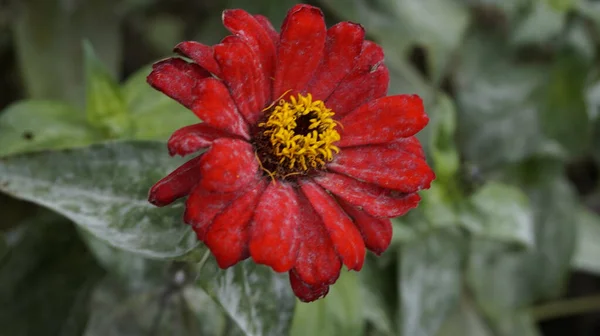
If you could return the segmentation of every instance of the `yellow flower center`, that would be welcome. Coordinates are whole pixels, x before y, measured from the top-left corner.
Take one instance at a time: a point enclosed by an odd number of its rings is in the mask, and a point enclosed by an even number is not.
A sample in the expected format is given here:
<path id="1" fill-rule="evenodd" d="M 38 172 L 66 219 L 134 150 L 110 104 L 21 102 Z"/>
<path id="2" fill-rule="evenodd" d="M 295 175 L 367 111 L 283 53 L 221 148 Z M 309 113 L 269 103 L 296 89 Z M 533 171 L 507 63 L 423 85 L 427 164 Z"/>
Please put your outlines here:
<path id="1" fill-rule="evenodd" d="M 340 139 L 340 134 L 335 130 L 337 123 L 333 118 L 334 112 L 326 107 L 322 100 L 313 100 L 311 94 L 304 95 L 298 94 L 297 97 L 291 95 L 288 100 L 281 99 L 264 110 L 270 112 L 264 121 L 257 124 L 260 130 L 258 135 L 270 144 L 270 153 L 259 154 L 264 169 L 272 176 L 276 175 L 284 179 L 287 175 L 303 174 L 313 169 L 322 169 L 325 164 L 333 159 L 333 154 L 339 152 L 339 148 L 333 144 Z"/>

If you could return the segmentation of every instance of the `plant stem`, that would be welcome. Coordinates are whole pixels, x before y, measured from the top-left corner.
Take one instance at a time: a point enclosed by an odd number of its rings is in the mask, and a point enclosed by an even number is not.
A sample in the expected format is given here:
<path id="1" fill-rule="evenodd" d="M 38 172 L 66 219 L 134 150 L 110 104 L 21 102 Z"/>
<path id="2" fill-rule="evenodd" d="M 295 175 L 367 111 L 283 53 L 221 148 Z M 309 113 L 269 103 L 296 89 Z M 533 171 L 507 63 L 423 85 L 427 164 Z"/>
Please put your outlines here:
<path id="1" fill-rule="evenodd" d="M 553 302 L 537 306 L 532 308 L 532 314 L 534 319 L 538 321 L 562 317 L 586 313 L 594 311 L 600 311 L 600 294 L 596 295 L 579 298 L 570 299 Z"/>

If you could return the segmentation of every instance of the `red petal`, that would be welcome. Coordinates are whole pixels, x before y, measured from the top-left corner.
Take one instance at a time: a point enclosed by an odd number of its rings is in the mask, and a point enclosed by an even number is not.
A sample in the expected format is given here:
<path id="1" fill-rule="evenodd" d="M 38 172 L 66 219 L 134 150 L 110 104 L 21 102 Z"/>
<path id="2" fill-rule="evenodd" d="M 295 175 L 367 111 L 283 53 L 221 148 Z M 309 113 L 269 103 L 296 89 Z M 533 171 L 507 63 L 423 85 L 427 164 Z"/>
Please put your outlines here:
<path id="1" fill-rule="evenodd" d="M 326 173 L 313 179 L 324 188 L 344 200 L 355 206 L 358 206 L 371 215 L 379 217 L 395 217 L 403 215 L 411 209 L 416 207 L 420 199 L 419 195 L 415 193 L 409 194 L 404 194 L 394 190 L 387 189 L 371 184 L 359 181 L 353 178 L 338 174 L 330 173 Z"/>
<path id="2" fill-rule="evenodd" d="M 334 111 L 338 120 L 358 107 L 372 100 L 385 96 L 387 92 L 389 80 L 389 72 L 387 68 L 383 63 L 383 52 L 380 46 L 370 41 L 363 42 L 363 49 L 351 73 L 347 76 L 342 81 L 330 96 L 326 100 L 326 106 Z"/>
<path id="3" fill-rule="evenodd" d="M 240 190 L 259 177 L 258 173 L 259 167 L 252 145 L 245 141 L 236 139 L 221 138 L 214 141 L 210 149 L 204 154 L 200 164 L 202 177 L 200 183 L 202 187 L 209 191 L 230 192 Z"/>
<path id="4" fill-rule="evenodd" d="M 231 203 L 226 209 L 216 216 L 205 238 L 205 242 L 215 257 L 219 267 L 224 268 L 230 267 L 249 256 L 248 245 L 250 232 L 249 225 L 258 201 L 266 186 L 266 182 L 261 182 L 248 192 Z"/>
<path id="5" fill-rule="evenodd" d="M 187 62 L 178 58 L 170 58 L 165 60 L 155 63 L 152 71 L 147 78 L 147 82 L 153 87 L 169 96 L 188 108 L 190 108 L 195 98 L 194 97 L 192 91 L 198 80 L 203 79 L 211 75 L 208 72 L 196 64 Z"/>
<path id="6" fill-rule="evenodd" d="M 348 75 L 352 69 L 361 51 L 365 33 L 363 27 L 358 24 L 347 22 L 341 22 L 328 29 L 324 55 L 308 87 L 308 92 L 310 92 L 315 100 L 325 100 L 334 90 L 342 79 Z"/>
<path id="7" fill-rule="evenodd" d="M 201 187 L 196 187 L 190 195 L 186 202 L 186 209 L 184 215 L 184 222 L 191 225 L 197 236 L 200 241 L 205 241 L 206 234 L 216 215 L 220 213 L 234 200 L 240 196 L 240 193 L 225 193 L 211 192 L 206 190 Z"/>
<path id="8" fill-rule="evenodd" d="M 192 111 L 202 120 L 206 123 L 214 127 L 239 136 L 249 140 L 249 133 L 248 126 L 241 115 L 238 112 L 235 104 L 226 86 L 220 80 L 213 78 L 208 78 L 199 81 L 194 90 L 195 95 L 197 98 L 192 107 Z"/>
<path id="9" fill-rule="evenodd" d="M 327 295 L 329 291 L 329 285 L 315 286 L 311 286 L 303 282 L 293 270 L 289 272 L 290 285 L 293 291 L 296 296 L 303 302 L 311 302 L 323 297 Z"/>
<path id="10" fill-rule="evenodd" d="M 298 245 L 298 237 L 297 233 L 300 217 L 297 194 L 293 187 L 286 183 L 279 182 L 270 184 L 262 196 L 255 213 L 251 226 L 250 254 L 256 263 L 268 265 L 278 272 L 289 271 L 295 263 Z"/>
<path id="11" fill-rule="evenodd" d="M 358 228 L 364 240 L 366 247 L 377 255 L 381 255 L 389 246 L 392 238 L 393 231 L 391 221 L 386 218 L 380 218 L 374 217 L 345 202 L 340 199 L 340 205 L 349 216 L 353 219 L 354 223 Z"/>
<path id="12" fill-rule="evenodd" d="M 187 126 L 177 130 L 173 133 L 168 142 L 168 148 L 171 156 L 176 155 L 185 156 L 210 146 L 214 140 L 225 137 L 231 137 L 231 135 L 223 131 L 214 128 L 204 123 L 200 123 Z"/>
<path id="13" fill-rule="evenodd" d="M 310 203 L 303 194 L 299 194 L 300 212 L 302 215 L 302 223 L 298 228 L 298 235 L 301 241 L 299 245 L 297 258 L 294 269 L 300 279 L 304 282 L 312 286 L 327 284 L 333 284 L 339 276 L 342 264 L 339 257 L 336 252 L 323 222 Z"/>
<path id="14" fill-rule="evenodd" d="M 221 71 L 219 66 L 216 61 L 214 57 L 214 51 L 213 47 L 202 44 L 198 42 L 192 41 L 186 41 L 178 44 L 174 49 L 175 52 L 194 61 L 197 64 L 211 73 L 220 78 Z"/>
<path id="15" fill-rule="evenodd" d="M 339 119 L 343 127 L 340 128 L 340 133 L 341 139 L 336 145 L 340 147 L 345 147 L 386 143 L 400 138 L 404 138 L 412 136 L 425 127 L 429 120 L 424 110 L 423 103 L 420 97 L 416 95 L 397 95 L 380 98 L 363 105 L 341 119 Z"/>
<path id="16" fill-rule="evenodd" d="M 164 206 L 171 203 L 177 199 L 188 195 L 200 179 L 200 172 L 199 163 L 202 156 L 198 156 L 188 161 L 159 181 L 150 189 L 148 201 L 157 206 Z"/>
<path id="17" fill-rule="evenodd" d="M 215 57 L 222 70 L 222 79 L 226 84 L 239 111 L 246 121 L 251 125 L 255 124 L 259 118 L 266 103 L 268 96 L 267 87 L 268 89 L 267 78 L 262 70 L 258 68 L 259 64 L 250 48 L 246 44 L 235 41 L 240 39 L 230 38 L 226 43 L 222 43 L 215 46 Z"/>
<path id="18" fill-rule="evenodd" d="M 406 193 L 413 193 L 423 189 L 429 188 L 431 182 L 435 177 L 434 173 L 423 158 L 418 157 L 408 152 L 394 148 L 395 144 L 390 146 L 380 145 L 374 145 L 346 148 L 342 149 L 335 157 L 333 161 L 327 165 L 329 169 L 342 174 L 348 175 L 360 180 L 378 185 L 385 188 L 397 190 Z"/>
<path id="19" fill-rule="evenodd" d="M 303 181 L 301 185 L 301 189 L 321 218 L 329 234 L 337 253 L 341 258 L 344 264 L 349 268 L 357 271 L 361 269 L 364 262 L 365 252 L 365 246 L 359 232 L 350 219 L 343 211 L 331 196 L 324 191 L 323 189 L 313 182 Z"/>
<path id="20" fill-rule="evenodd" d="M 302 92 L 312 77 L 320 62 L 323 55 L 324 46 L 326 34 L 326 27 L 321 10 L 315 7 L 304 5 L 300 5 L 292 8 L 288 13 L 282 27 L 276 67 L 272 98 L 274 100 L 279 98 L 284 93 L 289 90 L 295 90 Z"/>
<path id="21" fill-rule="evenodd" d="M 275 45 L 269 34 L 257 20 L 252 15 L 245 11 L 240 9 L 234 9 L 223 11 L 223 22 L 225 27 L 232 33 L 238 36 L 249 46 L 260 61 L 261 66 L 266 73 L 267 78 L 273 77 L 275 62 L 275 54 L 276 50 Z"/>
<path id="22" fill-rule="evenodd" d="M 262 15 L 254 15 L 254 17 L 259 23 L 267 33 L 273 42 L 276 47 L 279 41 L 279 33 L 276 31 L 271 23 L 268 18 Z"/>
<path id="23" fill-rule="evenodd" d="M 389 148 L 406 151 L 423 159 L 426 159 L 426 155 L 420 142 L 417 137 L 413 136 L 410 137 L 398 139 L 386 145 Z"/>

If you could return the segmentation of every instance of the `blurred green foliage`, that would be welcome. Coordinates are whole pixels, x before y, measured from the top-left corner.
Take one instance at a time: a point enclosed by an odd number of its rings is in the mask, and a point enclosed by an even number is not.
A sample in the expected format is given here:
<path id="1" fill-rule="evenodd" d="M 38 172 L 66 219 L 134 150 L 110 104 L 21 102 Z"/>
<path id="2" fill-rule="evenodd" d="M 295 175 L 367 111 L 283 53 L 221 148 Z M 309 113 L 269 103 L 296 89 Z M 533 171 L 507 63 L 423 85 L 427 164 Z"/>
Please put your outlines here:
<path id="1" fill-rule="evenodd" d="M 222 272 L 180 219 L 182 204 L 157 210 L 145 201 L 150 185 L 182 162 L 167 156 L 163 141 L 178 127 L 197 122 L 194 115 L 145 83 L 151 61 L 171 55 L 171 48 L 181 40 L 194 39 L 209 44 L 218 42 L 226 33 L 220 23 L 220 10 L 236 7 L 268 16 L 277 27 L 294 1 L 259 0 L 187 1 L 131 0 L 24 0 L 1 9 L 3 30 L 12 33 L 11 43 L 0 44 L 17 55 L 21 85 L 26 99 L 13 102 L 0 113 L 0 244 L 0 335 L 403 335 L 538 335 L 536 320 L 575 313 L 582 308 L 561 298 L 570 275 L 575 270 L 600 276 L 600 192 L 597 184 L 600 159 L 600 62 L 600 3 L 588 0 L 310 0 L 324 9 L 329 23 L 346 20 L 362 23 L 369 37 L 383 45 L 391 75 L 390 94 L 417 93 L 424 98 L 431 123 L 419 136 L 438 177 L 430 190 L 422 192 L 422 204 L 406 216 L 394 220 L 393 246 L 379 259 L 369 255 L 362 273 L 345 272 L 326 298 L 310 304 L 296 304 L 285 277 L 247 261 Z M 585 305 L 599 310 L 600 299 L 591 297 Z"/>

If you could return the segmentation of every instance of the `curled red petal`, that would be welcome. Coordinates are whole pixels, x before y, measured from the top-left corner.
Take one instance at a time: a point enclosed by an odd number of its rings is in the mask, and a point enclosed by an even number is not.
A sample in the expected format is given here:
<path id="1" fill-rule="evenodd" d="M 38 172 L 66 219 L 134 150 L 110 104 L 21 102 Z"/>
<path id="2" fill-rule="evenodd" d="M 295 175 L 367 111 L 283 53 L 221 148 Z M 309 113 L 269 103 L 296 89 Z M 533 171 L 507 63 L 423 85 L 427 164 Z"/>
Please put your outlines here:
<path id="1" fill-rule="evenodd" d="M 337 254 L 327 231 L 322 220 L 310 203 L 301 192 L 299 195 L 300 212 L 302 215 L 301 223 L 298 228 L 298 234 L 300 241 L 297 257 L 294 269 L 299 278 L 305 283 L 314 286 L 320 286 L 324 284 L 332 284 L 338 279 L 342 264 L 340 258 Z"/>
<path id="2" fill-rule="evenodd" d="M 267 101 L 268 95 L 267 89 L 268 85 L 264 83 L 268 80 L 264 72 L 259 69 L 259 63 L 251 49 L 237 37 L 232 37 L 222 43 L 215 46 L 215 57 L 221 68 L 222 75 L 221 77 L 227 86 L 233 99 L 237 106 L 239 112 L 250 125 L 255 124 L 258 120 Z"/>
<path id="3" fill-rule="evenodd" d="M 223 22 L 225 27 L 232 33 L 240 37 L 250 48 L 259 60 L 259 63 L 265 73 L 267 78 L 272 78 L 274 71 L 276 51 L 275 45 L 269 34 L 264 28 L 262 24 L 253 16 L 244 10 L 237 9 L 223 11 Z"/>
<path id="4" fill-rule="evenodd" d="M 199 184 L 205 189 L 211 191 L 228 192 L 232 192 L 240 190 L 259 177 L 258 173 L 259 167 L 251 144 L 243 140 L 224 138 L 214 140 L 209 150 L 203 156 L 200 163 L 200 168 L 202 177 Z"/>
<path id="5" fill-rule="evenodd" d="M 179 58 L 170 58 L 154 64 L 152 72 L 147 76 L 147 81 L 151 86 L 177 101 L 189 109 L 195 100 L 192 90 L 198 81 L 211 75 L 208 72 L 196 64 L 187 62 Z"/>
<path id="6" fill-rule="evenodd" d="M 418 95 L 397 95 L 395 96 L 389 96 L 373 100 L 361 106 L 341 119 L 340 122 L 343 126 L 340 130 L 341 139 L 336 145 L 340 147 L 345 147 L 375 144 L 387 143 L 399 138 L 404 138 L 412 136 L 425 127 L 429 120 L 425 112 L 422 100 Z"/>
<path id="7" fill-rule="evenodd" d="M 361 51 L 365 33 L 363 27 L 358 24 L 347 22 L 340 22 L 327 30 L 327 36 L 325 46 L 324 55 L 321 62 L 308 86 L 308 92 L 310 92 L 315 100 L 325 100 L 334 90 L 338 85 L 340 81 L 348 75 L 353 68 L 353 66 Z"/>
<path id="8" fill-rule="evenodd" d="M 405 193 L 413 193 L 423 189 L 429 188 L 431 182 L 435 177 L 433 170 L 429 167 L 424 159 L 406 151 L 394 148 L 395 144 L 390 146 L 382 145 L 372 145 L 347 148 L 343 148 L 327 166 L 332 171 L 347 175 L 366 182 L 375 184 L 384 188 L 396 190 Z"/>
<path id="9" fill-rule="evenodd" d="M 374 217 L 344 201 L 340 200 L 339 204 L 352 219 L 354 223 L 358 228 L 364 240 L 366 247 L 377 255 L 381 255 L 390 245 L 393 233 L 391 221 L 386 218 Z"/>
<path id="10" fill-rule="evenodd" d="M 288 90 L 295 90 L 302 92 L 306 87 L 320 63 L 323 53 L 326 35 L 326 27 L 321 10 L 315 7 L 304 5 L 297 5 L 290 10 L 287 15 L 282 26 L 278 50 L 276 67 L 274 79 L 272 99 L 276 100 Z"/>
<path id="11" fill-rule="evenodd" d="M 189 196 L 186 202 L 186 207 L 184 215 L 184 222 L 192 227 L 196 234 L 199 240 L 204 242 L 207 233 L 215 217 L 225 209 L 233 201 L 240 196 L 240 192 L 221 193 L 208 191 L 200 187 L 196 187 Z"/>
<path id="12" fill-rule="evenodd" d="M 220 68 L 216 61 L 214 57 L 214 51 L 213 47 L 205 45 L 201 43 L 193 41 L 185 41 L 178 44 L 174 49 L 175 52 L 185 57 L 188 57 L 201 67 L 218 77 L 220 77 Z"/>
<path id="13" fill-rule="evenodd" d="M 358 107 L 372 100 L 385 96 L 387 92 L 389 80 L 389 72 L 387 68 L 383 63 L 383 51 L 380 46 L 370 41 L 363 42 L 363 49 L 355 64 L 354 68 L 340 83 L 329 97 L 325 101 L 326 105 L 335 112 L 338 120 Z"/>
<path id="14" fill-rule="evenodd" d="M 268 18 L 262 15 L 254 15 L 254 17 L 259 23 L 267 33 L 273 42 L 276 47 L 279 41 L 279 34 L 275 29 L 271 23 Z"/>
<path id="15" fill-rule="evenodd" d="M 261 181 L 243 195 L 235 200 L 225 209 L 215 217 L 205 237 L 205 243 L 214 255 L 219 267 L 226 268 L 234 265 L 238 262 L 247 258 L 249 255 L 248 245 L 250 236 L 250 230 L 249 225 L 254 213 L 254 210 L 266 186 L 265 182 Z"/>
<path id="16" fill-rule="evenodd" d="M 328 232 L 337 253 L 348 268 L 358 271 L 362 268 L 364 262 L 365 252 L 365 245 L 360 233 L 349 218 L 330 195 L 325 192 L 322 188 L 313 182 L 304 180 L 301 184 L 301 189 L 321 218 Z"/>
<path id="17" fill-rule="evenodd" d="M 249 129 L 247 124 L 237 110 L 236 106 L 226 86 L 219 80 L 215 78 L 207 78 L 198 82 L 193 92 L 195 93 L 196 99 L 192 106 L 192 111 L 203 121 L 213 127 L 244 138 L 249 140 Z"/>
<path id="18" fill-rule="evenodd" d="M 199 164 L 201 157 L 201 155 L 188 161 L 176 169 L 168 175 L 159 181 L 150 189 L 148 198 L 149 202 L 159 207 L 167 205 L 179 198 L 187 196 L 200 180 L 200 169 Z"/>
<path id="19" fill-rule="evenodd" d="M 297 194 L 293 187 L 283 182 L 271 183 L 263 194 L 257 207 L 251 226 L 250 253 L 256 263 L 268 265 L 278 272 L 289 271 L 295 263 L 299 239 L 297 231 L 299 225 L 300 215 Z"/>
<path id="20" fill-rule="evenodd" d="M 292 269 L 289 273 L 290 284 L 293 291 L 296 296 L 303 302 L 311 302 L 324 297 L 328 294 L 329 290 L 329 285 L 312 286 L 302 281 L 296 273 Z"/>
<path id="21" fill-rule="evenodd" d="M 406 194 L 393 190 L 383 188 L 372 184 L 366 183 L 344 175 L 332 173 L 325 173 L 313 179 L 321 186 L 332 193 L 355 206 L 358 206 L 371 215 L 379 217 L 397 217 L 405 214 L 411 209 L 416 207 L 421 199 L 417 193 Z"/>
<path id="22" fill-rule="evenodd" d="M 216 129 L 204 123 L 200 123 L 183 127 L 174 132 L 171 136 L 168 142 L 168 148 L 171 156 L 176 155 L 185 156 L 199 151 L 200 150 L 208 147 L 217 139 L 225 137 L 231 137 L 230 134 L 218 129 Z"/>

